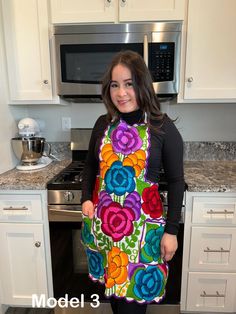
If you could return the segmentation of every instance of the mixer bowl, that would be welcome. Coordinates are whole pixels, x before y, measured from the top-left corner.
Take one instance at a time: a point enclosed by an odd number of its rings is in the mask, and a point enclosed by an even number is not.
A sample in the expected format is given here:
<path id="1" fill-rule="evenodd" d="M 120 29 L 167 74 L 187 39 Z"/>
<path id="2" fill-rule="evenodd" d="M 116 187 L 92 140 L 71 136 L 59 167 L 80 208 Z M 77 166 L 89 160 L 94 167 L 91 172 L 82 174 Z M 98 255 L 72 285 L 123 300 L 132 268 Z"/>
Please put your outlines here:
<path id="1" fill-rule="evenodd" d="M 24 138 L 21 137 L 11 138 L 11 142 L 13 150 L 17 158 L 22 161 L 23 164 L 30 165 L 37 164 L 38 160 L 44 155 L 49 155 L 50 153 L 50 146 L 45 140 L 45 138 L 41 137 L 30 137 Z M 45 142 L 49 147 L 49 152 L 45 154 L 44 150 Z"/>

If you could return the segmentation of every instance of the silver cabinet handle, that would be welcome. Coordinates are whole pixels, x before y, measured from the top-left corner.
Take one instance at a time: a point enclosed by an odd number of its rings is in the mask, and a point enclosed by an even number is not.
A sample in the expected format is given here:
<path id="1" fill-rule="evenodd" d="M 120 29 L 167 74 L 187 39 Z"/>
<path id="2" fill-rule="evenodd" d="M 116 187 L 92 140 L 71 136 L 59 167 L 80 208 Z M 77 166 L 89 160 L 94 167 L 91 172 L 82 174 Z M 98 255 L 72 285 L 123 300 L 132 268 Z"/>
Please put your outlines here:
<path id="1" fill-rule="evenodd" d="M 187 80 L 187 82 L 191 83 L 192 81 L 193 83 L 193 77 L 189 77 Z"/>
<path id="2" fill-rule="evenodd" d="M 36 241 L 35 243 L 35 247 L 39 248 L 41 246 L 41 242 L 40 241 Z"/>
<path id="3" fill-rule="evenodd" d="M 15 211 L 22 210 L 29 210 L 26 206 L 18 207 L 14 207 L 11 206 L 3 208 L 3 210 L 17 210 Z"/>
<path id="4" fill-rule="evenodd" d="M 144 39 L 142 40 L 144 40 L 143 45 L 143 57 L 145 62 L 148 68 L 148 39 L 147 35 L 144 35 Z"/>
<path id="5" fill-rule="evenodd" d="M 220 250 L 214 249 L 210 249 L 208 246 L 205 250 L 204 248 L 204 252 L 211 253 L 229 253 L 230 251 L 231 250 L 226 250 L 222 248 Z"/>
<path id="6" fill-rule="evenodd" d="M 216 294 L 207 294 L 204 290 L 202 294 L 199 295 L 202 297 L 225 297 L 225 295 L 223 294 L 221 294 L 217 291 L 216 290 Z"/>
<path id="7" fill-rule="evenodd" d="M 234 211 L 222 210 L 224 211 L 217 211 L 210 209 L 212 210 L 207 211 L 207 214 L 226 214 L 224 215 L 229 214 L 234 214 Z"/>
<path id="8" fill-rule="evenodd" d="M 48 80 L 43 80 L 43 82 L 46 86 L 49 82 Z"/>

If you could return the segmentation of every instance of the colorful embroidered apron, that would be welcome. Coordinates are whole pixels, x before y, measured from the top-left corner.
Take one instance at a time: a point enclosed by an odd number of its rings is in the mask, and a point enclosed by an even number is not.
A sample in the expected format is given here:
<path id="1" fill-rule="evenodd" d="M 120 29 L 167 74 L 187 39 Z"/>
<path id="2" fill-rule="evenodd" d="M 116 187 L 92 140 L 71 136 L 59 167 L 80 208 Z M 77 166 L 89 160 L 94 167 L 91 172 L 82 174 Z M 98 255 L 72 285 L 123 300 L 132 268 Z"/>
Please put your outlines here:
<path id="1" fill-rule="evenodd" d="M 166 283 L 168 275 L 168 265 L 160 258 L 160 242 L 163 234 L 166 219 L 159 193 L 157 184 L 146 180 L 147 164 L 150 146 L 150 136 L 148 128 L 145 124 L 131 126 L 121 119 L 115 126 L 109 126 L 105 133 L 101 143 L 99 156 L 100 162 L 100 172 L 96 182 L 93 201 L 95 205 L 95 215 L 93 221 L 84 215 L 83 221 L 82 238 L 87 254 L 90 279 L 105 283 L 105 296 L 111 296 L 124 297 L 128 300 L 135 300 L 141 303 L 154 301 L 159 303 L 164 296 Z"/>

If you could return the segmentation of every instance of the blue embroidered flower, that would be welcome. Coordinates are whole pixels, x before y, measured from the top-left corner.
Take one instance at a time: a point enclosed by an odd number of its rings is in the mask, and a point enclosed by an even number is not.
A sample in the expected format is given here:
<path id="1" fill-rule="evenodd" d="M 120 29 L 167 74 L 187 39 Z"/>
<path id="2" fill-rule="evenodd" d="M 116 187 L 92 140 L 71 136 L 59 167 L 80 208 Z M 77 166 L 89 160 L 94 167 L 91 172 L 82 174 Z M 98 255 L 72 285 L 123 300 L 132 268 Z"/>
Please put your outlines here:
<path id="1" fill-rule="evenodd" d="M 156 263 L 160 257 L 160 243 L 164 230 L 163 226 L 160 226 L 160 227 L 156 229 L 152 229 L 148 231 L 145 237 L 145 244 L 142 249 L 141 251 L 140 260 L 145 263 L 145 262 L 148 263 L 155 261 Z"/>
<path id="2" fill-rule="evenodd" d="M 99 278 L 104 275 L 103 258 L 103 256 L 99 253 L 95 251 L 92 251 L 87 249 L 86 251 L 88 259 L 88 263 L 89 273 L 95 278 Z"/>
<path id="3" fill-rule="evenodd" d="M 143 299 L 146 301 L 151 301 L 155 299 L 159 294 L 161 291 L 163 287 L 163 278 L 164 280 L 163 274 L 156 264 L 155 266 L 148 266 L 145 270 L 144 268 L 140 269 L 136 272 L 134 280 L 135 281 L 134 290 L 133 288 L 134 293 L 138 298 Z"/>
<path id="4" fill-rule="evenodd" d="M 106 172 L 105 179 L 106 189 L 109 194 L 113 193 L 119 196 L 123 195 L 127 192 L 130 193 L 134 191 L 135 187 L 135 182 L 134 180 L 135 172 L 133 168 L 129 166 L 123 166 L 121 162 L 119 161 L 115 161 L 111 166 L 111 168 Z"/>
<path id="5" fill-rule="evenodd" d="M 84 221 L 82 230 L 81 235 L 82 240 L 84 244 L 89 244 L 93 243 L 94 239 L 94 236 L 91 234 L 89 226 L 87 222 L 85 221 Z"/>

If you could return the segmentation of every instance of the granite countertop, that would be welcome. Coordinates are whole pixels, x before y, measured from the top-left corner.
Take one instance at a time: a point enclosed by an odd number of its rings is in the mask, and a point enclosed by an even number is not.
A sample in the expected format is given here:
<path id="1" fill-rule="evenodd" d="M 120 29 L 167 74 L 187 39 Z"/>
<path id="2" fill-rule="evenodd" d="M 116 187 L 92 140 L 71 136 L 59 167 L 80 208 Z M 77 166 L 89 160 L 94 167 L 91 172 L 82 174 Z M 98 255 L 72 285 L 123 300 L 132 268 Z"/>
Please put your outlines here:
<path id="1" fill-rule="evenodd" d="M 193 192 L 236 192 L 236 161 L 185 161 L 184 165 L 185 179 L 188 185 L 188 191 Z"/>
<path id="2" fill-rule="evenodd" d="M 6 172 L 0 175 L 0 190 L 40 190 L 46 189 L 47 182 L 51 179 L 71 162 L 71 160 L 64 160 L 62 161 L 53 161 L 47 166 L 38 170 L 22 171 L 15 168 Z"/>
<path id="3" fill-rule="evenodd" d="M 184 165 L 185 171 L 185 180 L 188 185 L 188 191 L 193 192 L 236 192 L 236 161 L 185 161 Z M 22 190 L 26 189 L 33 190 L 46 189 L 47 182 L 51 179 L 72 161 L 68 159 L 61 161 L 54 161 L 46 167 L 39 170 L 29 171 L 21 171 L 14 168 L 0 175 L 0 190 Z"/>

